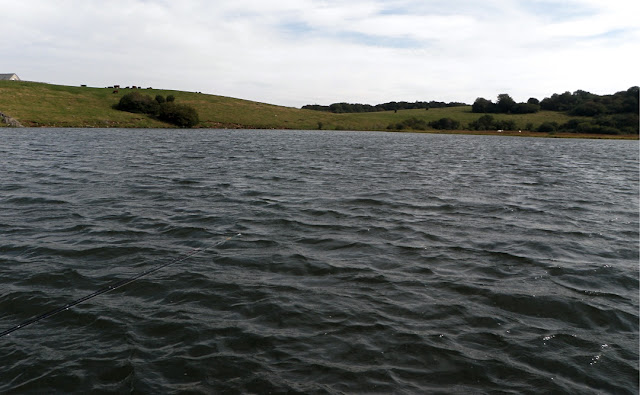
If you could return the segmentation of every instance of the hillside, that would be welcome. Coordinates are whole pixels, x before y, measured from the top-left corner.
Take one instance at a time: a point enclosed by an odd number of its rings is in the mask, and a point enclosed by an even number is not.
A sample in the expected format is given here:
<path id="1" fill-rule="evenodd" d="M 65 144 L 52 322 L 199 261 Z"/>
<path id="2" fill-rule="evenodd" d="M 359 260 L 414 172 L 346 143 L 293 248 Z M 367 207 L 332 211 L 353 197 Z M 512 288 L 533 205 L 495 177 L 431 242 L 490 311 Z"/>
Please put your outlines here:
<path id="1" fill-rule="evenodd" d="M 279 106 L 220 96 L 199 93 L 153 89 L 142 89 L 142 93 L 152 95 L 175 95 L 177 102 L 192 106 L 198 111 L 201 121 L 198 127 L 213 128 L 301 129 L 354 130 L 386 130 L 389 125 L 398 123 L 412 117 L 429 122 L 447 117 L 457 120 L 463 125 L 478 119 L 479 114 L 472 113 L 470 106 L 431 109 L 427 111 L 418 109 L 367 113 L 351 113 L 339 114 Z M 0 111 L 18 120 L 22 125 L 30 127 L 112 127 L 135 128 L 163 128 L 172 126 L 144 115 L 115 110 L 113 106 L 131 89 L 119 89 L 118 94 L 109 88 L 74 87 L 22 81 L 0 81 Z M 523 131 L 527 124 L 536 127 L 545 122 L 565 123 L 572 118 L 563 113 L 552 111 L 542 111 L 535 114 L 510 115 L 504 114 L 494 114 L 495 120 L 512 119 Z"/>

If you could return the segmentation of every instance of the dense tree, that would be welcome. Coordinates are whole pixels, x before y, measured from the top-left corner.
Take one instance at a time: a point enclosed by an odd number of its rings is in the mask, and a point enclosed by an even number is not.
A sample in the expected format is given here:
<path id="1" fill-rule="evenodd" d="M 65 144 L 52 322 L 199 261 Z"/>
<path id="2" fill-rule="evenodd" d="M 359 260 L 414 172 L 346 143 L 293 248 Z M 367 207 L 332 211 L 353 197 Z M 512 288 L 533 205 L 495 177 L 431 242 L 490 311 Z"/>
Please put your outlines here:
<path id="1" fill-rule="evenodd" d="M 507 93 L 498 95 L 498 100 L 496 104 L 496 112 L 501 113 L 510 113 L 512 108 L 516 103 Z"/>
<path id="2" fill-rule="evenodd" d="M 305 109 L 317 111 L 323 111 L 330 112 L 330 107 L 328 106 L 324 106 L 316 104 L 312 105 L 306 105 L 301 108 L 304 109 Z"/>
<path id="3" fill-rule="evenodd" d="M 591 100 L 584 103 L 578 105 L 573 108 L 569 112 L 569 114 L 579 116 L 594 116 L 602 114 L 606 112 L 606 107 L 602 104 Z"/>
<path id="4" fill-rule="evenodd" d="M 557 95 L 556 93 L 549 98 L 545 98 L 540 102 L 540 106 L 542 110 L 553 111 L 558 111 L 558 104 L 555 100 L 554 96 L 558 96 Z"/>
<path id="5" fill-rule="evenodd" d="M 638 96 L 639 88 L 635 86 L 625 91 L 621 91 L 611 95 L 597 95 L 582 90 L 578 90 L 572 93 L 568 92 L 561 94 L 554 94 L 550 97 L 543 99 L 540 103 L 541 109 L 553 111 L 562 111 L 567 112 L 572 115 L 589 116 L 594 116 L 629 113 L 638 114 Z"/>
<path id="6" fill-rule="evenodd" d="M 516 103 L 516 104 L 512 106 L 510 112 L 513 114 L 524 114 L 535 113 L 539 111 L 541 107 L 537 104 L 529 103 Z"/>
<path id="7" fill-rule="evenodd" d="M 374 105 L 355 103 L 348 103 L 344 102 L 336 103 L 326 106 L 316 104 L 312 105 L 306 105 L 301 108 L 304 109 L 319 111 L 326 111 L 336 113 L 349 113 L 368 112 L 389 111 L 393 111 L 413 109 L 419 109 L 440 108 L 447 107 L 466 106 L 466 103 L 452 102 L 448 103 L 435 101 L 427 102 L 420 101 L 412 102 L 401 101 L 401 102 L 392 101 L 390 102 Z"/>
<path id="8" fill-rule="evenodd" d="M 492 101 L 482 98 L 477 98 L 472 107 L 472 112 L 477 113 L 504 113 L 525 114 L 538 112 L 540 108 L 538 104 L 535 103 L 535 99 L 528 99 L 532 102 L 524 103 L 517 103 L 507 94 L 500 94 L 498 97 L 498 102 L 494 104 Z"/>
<path id="9" fill-rule="evenodd" d="M 554 111 L 568 111 L 581 102 L 582 98 L 587 97 L 588 92 L 580 91 L 576 91 L 576 95 L 573 95 L 568 91 L 561 94 L 554 94 L 549 98 L 543 99 L 540 103 L 541 109 L 545 110 Z"/>
<path id="10" fill-rule="evenodd" d="M 472 106 L 472 112 L 477 113 L 492 113 L 496 112 L 496 105 L 491 101 L 480 97 L 475 100 L 475 101 Z"/>

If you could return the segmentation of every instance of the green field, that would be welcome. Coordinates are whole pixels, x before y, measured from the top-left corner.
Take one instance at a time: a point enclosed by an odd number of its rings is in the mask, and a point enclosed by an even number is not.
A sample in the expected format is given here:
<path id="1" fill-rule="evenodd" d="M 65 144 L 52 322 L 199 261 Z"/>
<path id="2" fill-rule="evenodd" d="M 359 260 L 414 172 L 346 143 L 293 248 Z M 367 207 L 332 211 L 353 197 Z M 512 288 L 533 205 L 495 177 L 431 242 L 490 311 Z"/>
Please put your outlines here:
<path id="1" fill-rule="evenodd" d="M 304 130 L 321 128 L 328 130 L 387 130 L 387 125 L 397 123 L 411 117 L 432 121 L 447 117 L 460 121 L 464 128 L 468 123 L 477 119 L 483 114 L 471 113 L 471 107 L 436 108 L 427 110 L 405 110 L 368 113 L 357 113 L 337 114 L 279 106 L 220 96 L 199 93 L 153 89 L 144 89 L 140 92 L 153 96 L 159 95 L 175 95 L 177 103 L 192 105 L 198 112 L 201 121 L 198 127 L 215 128 L 298 129 Z M 22 81 L 0 81 L 0 111 L 18 120 L 23 126 L 70 127 L 99 127 L 168 128 L 173 126 L 141 114 L 135 114 L 116 110 L 111 106 L 132 89 L 119 89 L 118 94 L 109 88 L 74 87 Z M 542 111 L 535 114 L 512 115 L 506 114 L 492 114 L 496 120 L 513 119 L 522 130 L 530 122 L 536 127 L 544 122 L 566 123 L 571 117 L 559 112 Z"/>

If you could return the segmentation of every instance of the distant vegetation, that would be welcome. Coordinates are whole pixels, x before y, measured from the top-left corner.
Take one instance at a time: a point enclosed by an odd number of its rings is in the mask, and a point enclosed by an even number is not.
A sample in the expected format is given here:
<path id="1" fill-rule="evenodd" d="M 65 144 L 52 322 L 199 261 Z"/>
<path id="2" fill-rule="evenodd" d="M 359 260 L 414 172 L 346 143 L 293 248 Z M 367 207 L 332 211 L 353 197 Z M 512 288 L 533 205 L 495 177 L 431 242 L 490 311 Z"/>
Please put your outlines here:
<path id="1" fill-rule="evenodd" d="M 404 110 L 415 109 L 422 109 L 452 107 L 463 106 L 468 106 L 464 103 L 452 102 L 449 103 L 433 101 L 427 102 L 422 101 L 410 102 L 403 101 L 399 102 L 392 101 L 392 102 L 374 105 L 354 103 L 356 104 L 342 102 L 340 103 L 336 103 L 326 106 L 314 104 L 315 105 L 306 105 L 301 108 L 304 109 L 337 113 L 355 113 Z"/>
<path id="2" fill-rule="evenodd" d="M 507 94 L 499 94 L 497 103 L 493 103 L 492 101 L 482 98 L 477 98 L 472 107 L 472 112 L 477 113 L 494 113 L 517 114 L 522 114 L 537 113 L 540 109 L 539 101 L 535 98 L 531 98 L 525 103 L 517 103 Z"/>
<path id="3" fill-rule="evenodd" d="M 639 131 L 638 102 L 639 88 L 636 86 L 611 95 L 597 95 L 581 90 L 571 93 L 555 94 L 540 101 L 533 97 L 524 102 L 518 103 L 507 93 L 498 95 L 496 103 L 481 97 L 477 98 L 471 107 L 471 113 L 484 114 L 480 118 L 465 121 L 462 119 L 449 116 L 429 120 L 430 116 L 417 116 L 414 112 L 411 117 L 394 121 L 386 125 L 387 130 L 438 130 L 511 131 L 522 130 L 549 133 L 559 132 L 564 133 L 611 135 L 637 135 Z M 304 105 L 302 109 L 342 114 L 392 111 L 396 113 L 400 110 L 436 109 L 469 106 L 463 103 L 454 102 L 448 103 L 435 101 L 397 102 L 396 101 L 375 105 L 342 102 L 329 105 Z M 542 111 L 546 113 L 552 112 L 561 113 L 566 117 L 562 122 L 559 117 L 528 117 L 529 114 L 536 114 Z M 500 114 L 500 118 L 492 116 Z M 524 117 L 511 117 L 516 115 Z"/>
<path id="4" fill-rule="evenodd" d="M 196 113 L 199 121 L 196 126 L 204 128 L 360 130 L 444 131 L 454 133 L 496 134 L 501 129 L 506 134 L 525 136 L 587 137 L 638 138 L 638 87 L 611 95 L 599 96 L 587 96 L 580 91 L 552 96 L 537 104 L 541 106 L 538 112 L 523 114 L 512 111 L 505 113 L 474 113 L 471 106 L 450 106 L 441 102 L 429 102 L 429 111 L 424 108 L 413 108 L 415 103 L 397 102 L 384 111 L 367 112 L 337 113 L 280 106 L 202 93 L 156 89 L 121 89 L 119 94 L 114 88 L 75 87 L 24 81 L 0 81 L 0 111 L 28 127 L 83 127 L 166 128 L 168 122 L 186 126 L 193 124 Z M 124 96 L 134 92 L 151 96 L 130 102 L 136 112 L 116 110 Z M 166 106 L 161 120 L 160 110 L 164 102 L 192 107 L 196 112 L 190 114 L 183 109 L 175 112 L 172 106 Z M 587 116 L 588 112 L 580 112 L 594 107 L 599 115 Z M 419 107 L 428 102 L 417 102 Z M 178 114 L 187 114 L 182 119 Z M 577 105 L 581 99 L 583 106 Z"/>
<path id="5" fill-rule="evenodd" d="M 469 123 L 469 129 L 472 130 L 484 131 L 485 130 L 505 130 L 512 131 L 520 129 L 517 124 L 514 120 L 502 119 L 504 120 L 496 120 L 493 116 L 489 115 L 483 115 L 483 116 L 474 121 Z"/>
<path id="6" fill-rule="evenodd" d="M 413 118 L 406 119 L 400 122 L 387 126 L 387 129 L 400 130 L 408 129 L 419 130 L 427 130 L 428 128 L 432 128 L 438 130 L 459 130 L 461 125 L 459 121 L 454 120 L 450 118 L 442 118 L 435 121 L 427 122 L 423 119 L 412 117 Z"/>
<path id="7" fill-rule="evenodd" d="M 186 105 L 175 104 L 175 96 L 169 95 L 165 98 L 161 95 L 156 95 L 155 99 L 148 95 L 139 93 L 134 91 L 123 96 L 115 107 L 116 109 L 133 113 L 138 113 L 147 114 L 156 117 L 160 120 L 182 127 L 189 128 L 196 126 L 199 122 L 199 117 L 197 112 L 193 107 Z"/>
<path id="8" fill-rule="evenodd" d="M 491 113 L 520 114 L 535 113 L 541 110 L 563 112 L 570 116 L 587 117 L 591 119 L 571 119 L 563 123 L 559 123 L 554 121 L 544 122 L 536 127 L 532 124 L 523 125 L 526 130 L 535 130 L 541 132 L 559 132 L 614 135 L 623 134 L 639 134 L 639 86 L 634 86 L 625 91 L 621 91 L 611 95 L 597 95 L 581 90 L 571 93 L 555 94 L 540 101 L 534 98 L 530 98 L 527 103 L 517 103 L 507 94 L 498 94 L 498 100 L 495 104 L 489 100 L 478 98 L 472 106 L 472 113 Z M 489 130 L 493 129 L 514 130 L 520 126 L 513 123 L 505 123 L 505 121 L 495 121 L 490 115 L 486 115 L 469 124 L 469 130 Z"/>

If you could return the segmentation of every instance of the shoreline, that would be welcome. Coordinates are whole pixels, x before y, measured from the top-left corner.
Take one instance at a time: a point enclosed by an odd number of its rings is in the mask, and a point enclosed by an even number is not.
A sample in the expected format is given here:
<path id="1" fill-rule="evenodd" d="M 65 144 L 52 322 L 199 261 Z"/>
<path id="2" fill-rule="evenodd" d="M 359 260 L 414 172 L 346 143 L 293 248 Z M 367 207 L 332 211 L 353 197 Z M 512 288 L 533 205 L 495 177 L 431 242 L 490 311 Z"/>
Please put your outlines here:
<path id="1" fill-rule="evenodd" d="M 549 138 L 561 138 L 598 139 L 632 140 L 640 140 L 639 135 L 618 135 L 596 134 L 575 133 L 557 132 L 543 132 L 521 131 L 523 132 L 507 131 L 500 132 L 494 131 L 486 131 L 450 130 L 446 131 L 440 130 L 428 131 L 396 131 L 399 132 L 418 133 L 439 134 L 450 134 L 473 135 L 499 136 L 520 137 Z"/>
<path id="2" fill-rule="evenodd" d="M 14 127 L 6 125 L 1 125 L 0 130 L 7 129 L 60 129 L 64 128 L 69 129 L 130 129 L 134 130 L 139 129 L 164 129 L 187 130 L 290 130 L 332 132 L 367 132 L 392 133 L 444 134 L 492 136 L 526 137 L 541 138 L 574 139 L 595 139 L 624 140 L 640 140 L 640 136 L 636 135 L 620 135 L 565 133 L 555 132 L 540 132 L 524 131 L 520 132 L 512 131 L 501 131 L 451 130 L 351 130 L 317 129 L 269 128 L 243 127 L 242 125 L 229 125 L 233 127 L 197 127 L 193 128 L 161 127 L 93 126 L 46 126 L 48 125 Z"/>

